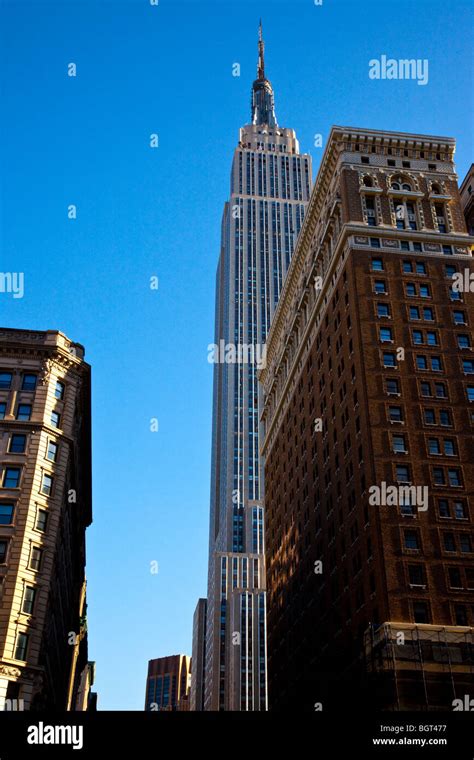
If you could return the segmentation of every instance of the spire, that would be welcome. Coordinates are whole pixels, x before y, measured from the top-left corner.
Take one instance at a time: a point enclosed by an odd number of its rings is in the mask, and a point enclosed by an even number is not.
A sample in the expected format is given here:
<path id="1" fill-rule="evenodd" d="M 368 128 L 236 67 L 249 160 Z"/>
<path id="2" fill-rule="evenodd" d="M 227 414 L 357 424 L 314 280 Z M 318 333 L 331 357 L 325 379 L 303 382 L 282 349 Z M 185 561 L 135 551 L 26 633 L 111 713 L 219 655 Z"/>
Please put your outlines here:
<path id="1" fill-rule="evenodd" d="M 277 126 L 277 123 L 274 108 L 274 98 L 272 86 L 269 80 L 265 78 L 264 59 L 264 44 L 262 26 L 262 22 L 260 18 L 258 41 L 258 52 L 257 79 L 253 82 L 251 103 L 252 111 L 252 123 L 255 125 L 267 125 L 273 127 Z"/>

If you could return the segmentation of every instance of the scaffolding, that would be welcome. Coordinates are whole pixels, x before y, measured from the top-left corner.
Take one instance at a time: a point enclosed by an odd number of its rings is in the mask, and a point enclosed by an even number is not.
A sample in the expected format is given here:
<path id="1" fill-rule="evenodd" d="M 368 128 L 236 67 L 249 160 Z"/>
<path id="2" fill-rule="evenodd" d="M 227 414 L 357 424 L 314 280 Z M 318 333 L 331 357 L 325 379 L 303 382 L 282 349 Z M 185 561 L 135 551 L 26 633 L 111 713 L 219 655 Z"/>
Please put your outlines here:
<path id="1" fill-rule="evenodd" d="M 474 696 L 474 627 L 442 626 L 389 621 L 377 626 L 372 625 L 364 632 L 364 647 L 366 672 L 379 701 L 384 702 L 385 709 L 401 710 L 406 709 L 451 709 L 453 700 L 463 698 L 467 694 Z"/>

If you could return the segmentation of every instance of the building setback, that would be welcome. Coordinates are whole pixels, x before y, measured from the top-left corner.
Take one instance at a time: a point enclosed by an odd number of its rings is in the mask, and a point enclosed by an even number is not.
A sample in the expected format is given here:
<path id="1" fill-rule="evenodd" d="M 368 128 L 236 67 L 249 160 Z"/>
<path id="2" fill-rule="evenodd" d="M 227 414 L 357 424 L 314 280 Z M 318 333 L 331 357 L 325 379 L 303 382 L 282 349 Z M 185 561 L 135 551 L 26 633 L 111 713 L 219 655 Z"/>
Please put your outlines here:
<path id="1" fill-rule="evenodd" d="M 85 533 L 92 520 L 91 491 L 91 444 L 90 367 L 84 360 L 84 348 L 57 331 L 42 332 L 0 328 L 0 700 L 6 709 L 88 710 L 94 667 L 88 660 L 86 613 Z"/>
<path id="2" fill-rule="evenodd" d="M 204 708 L 204 689 L 205 667 L 205 640 L 207 609 L 207 598 L 199 599 L 194 612 L 193 621 L 192 658 L 193 665 L 191 677 L 190 702 L 190 711 L 202 711 Z"/>
<path id="3" fill-rule="evenodd" d="M 264 388 L 264 436 L 269 675 L 270 710 L 309 710 L 353 704 L 392 709 L 452 709 L 452 700 L 473 692 L 474 605 L 473 502 L 474 355 L 472 350 L 473 294 L 466 285 L 473 270 L 471 249 L 474 239 L 467 234 L 453 160 L 455 141 L 450 138 L 350 128 L 332 128 L 301 233 L 268 338 L 267 365 L 259 374 Z"/>
<path id="4" fill-rule="evenodd" d="M 145 711 L 183 711 L 189 709 L 189 694 L 191 682 L 191 658 L 185 655 L 173 655 L 149 660 L 146 688 Z"/>
<path id="5" fill-rule="evenodd" d="M 252 123 L 241 128 L 239 143 L 234 153 L 231 176 L 231 193 L 223 213 L 221 247 L 216 283 L 215 345 L 220 349 L 214 369 L 212 459 L 205 675 L 205 710 L 267 710 L 265 567 L 264 557 L 263 472 L 259 455 L 259 408 L 257 370 L 264 360 L 262 350 L 303 219 L 311 188 L 311 157 L 300 152 L 294 130 L 279 127 L 275 116 L 273 89 L 264 71 L 264 45 L 260 28 L 257 77 L 252 86 Z M 220 350 L 223 345 L 231 348 L 228 353 Z"/>

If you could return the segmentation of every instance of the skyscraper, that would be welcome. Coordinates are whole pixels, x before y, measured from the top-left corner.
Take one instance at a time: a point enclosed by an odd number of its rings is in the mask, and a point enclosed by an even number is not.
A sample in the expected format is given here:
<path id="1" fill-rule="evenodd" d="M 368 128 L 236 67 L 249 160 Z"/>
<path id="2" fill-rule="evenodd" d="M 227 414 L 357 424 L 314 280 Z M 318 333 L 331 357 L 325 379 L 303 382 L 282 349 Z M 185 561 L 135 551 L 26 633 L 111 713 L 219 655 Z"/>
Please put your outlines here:
<path id="1" fill-rule="evenodd" d="M 300 153 L 295 131 L 279 126 L 276 119 L 272 86 L 265 75 L 263 38 L 260 24 L 257 77 L 252 86 L 251 105 L 251 123 L 241 128 L 232 166 L 230 196 L 223 211 L 221 248 L 216 281 L 216 295 L 210 531 L 205 673 L 205 710 L 266 710 L 267 704 L 265 573 L 264 557 L 263 474 L 259 457 L 259 407 L 257 371 L 264 363 L 263 347 L 303 219 L 311 188 L 311 157 Z"/>
<path id="2" fill-rule="evenodd" d="M 92 520 L 91 493 L 91 446 L 90 367 L 84 360 L 84 348 L 57 331 L 32 331 L 1 328 L 0 333 L 0 707 L 18 705 L 25 709 L 83 710 L 89 707 L 94 665 L 87 660 L 88 652 L 85 565 L 85 533 Z"/>
<path id="3" fill-rule="evenodd" d="M 467 232 L 454 164 L 455 142 L 453 138 L 333 126 L 315 185 L 302 230 L 267 342 L 267 367 L 259 376 L 265 388 L 264 435 L 270 709 L 314 711 L 316 704 L 341 711 L 341 704 L 364 704 L 387 709 L 453 709 L 453 701 L 472 693 L 474 626 L 474 516 L 473 489 L 474 371 L 472 326 L 474 319 L 472 239 Z"/>
<path id="4" fill-rule="evenodd" d="M 188 701 L 191 682 L 191 658 L 185 655 L 173 655 L 154 659 L 149 661 L 146 689 L 145 711 L 178 711 L 187 710 L 189 705 Z"/>

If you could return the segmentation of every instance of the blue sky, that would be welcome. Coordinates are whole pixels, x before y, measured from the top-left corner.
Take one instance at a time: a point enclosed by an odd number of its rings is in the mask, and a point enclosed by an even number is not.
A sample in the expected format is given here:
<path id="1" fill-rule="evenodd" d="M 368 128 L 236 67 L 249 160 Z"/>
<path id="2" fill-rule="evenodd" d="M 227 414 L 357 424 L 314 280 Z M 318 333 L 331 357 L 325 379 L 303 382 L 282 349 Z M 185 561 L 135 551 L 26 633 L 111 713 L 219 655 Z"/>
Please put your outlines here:
<path id="1" fill-rule="evenodd" d="M 0 293 L 1 325 L 11 327 L 61 330 L 84 345 L 93 370 L 93 445 L 94 521 L 88 533 L 88 583 L 90 658 L 96 660 L 99 709 L 143 709 L 147 663 L 149 658 L 191 651 L 192 616 L 197 599 L 206 593 L 210 459 L 212 368 L 207 361 L 207 345 L 213 341 L 214 288 L 222 207 L 229 190 L 230 165 L 240 126 L 249 121 L 250 86 L 255 75 L 258 18 L 263 16 L 267 71 L 275 89 L 278 123 L 296 129 L 302 150 L 312 152 L 316 172 L 322 151 L 313 145 L 316 132 L 326 138 L 332 124 L 338 124 L 456 136 L 458 172 L 462 178 L 474 156 L 472 141 L 472 10 L 468 2 L 449 0 L 324 1 L 320 8 L 312 0 L 253 2 L 159 0 L 157 8 L 145 0 L 129 2 L 3 2 L 1 41 L 1 270 L 25 273 L 25 295 L 22 300 Z M 429 59 L 429 85 L 409 81 L 375 81 L 368 78 L 368 61 L 384 54 L 396 58 Z M 66 76 L 69 62 L 77 63 L 77 77 Z M 159 148 L 148 147 L 151 133 L 159 134 Z M 149 289 L 151 275 L 159 276 L 158 292 Z M 67 207 L 76 204 L 77 220 L 68 219 Z M 150 432 L 151 417 L 159 420 L 159 433 Z M 232 64 L 239 62 L 242 76 L 232 77 Z M 159 573 L 151 575 L 150 562 L 158 561 Z"/>

